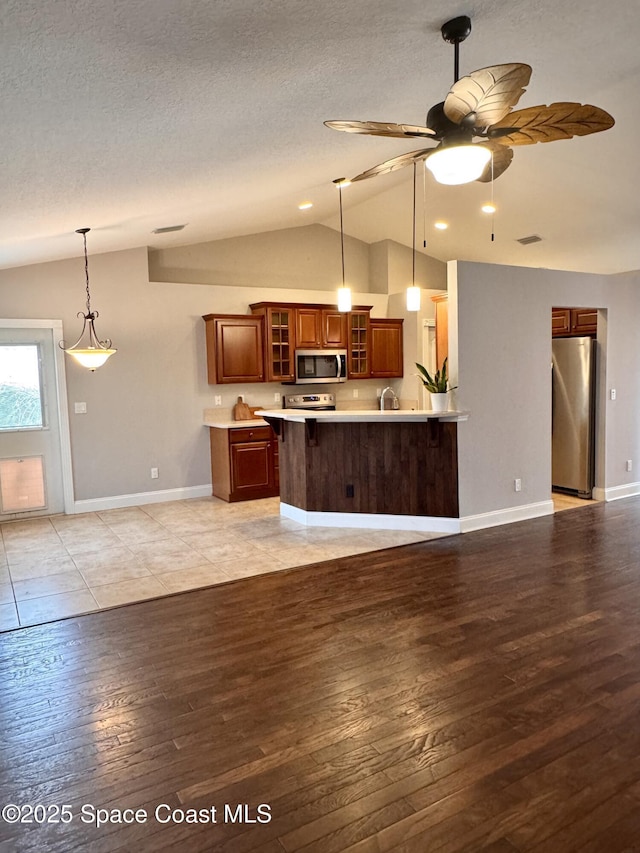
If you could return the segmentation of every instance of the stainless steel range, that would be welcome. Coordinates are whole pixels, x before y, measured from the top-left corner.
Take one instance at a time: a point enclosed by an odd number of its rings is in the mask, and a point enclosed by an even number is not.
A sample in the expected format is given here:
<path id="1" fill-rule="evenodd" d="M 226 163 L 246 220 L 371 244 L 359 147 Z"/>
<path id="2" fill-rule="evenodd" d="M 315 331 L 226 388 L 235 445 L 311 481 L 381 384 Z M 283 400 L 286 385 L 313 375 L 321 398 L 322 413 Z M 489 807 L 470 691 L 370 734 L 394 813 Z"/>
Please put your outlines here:
<path id="1" fill-rule="evenodd" d="M 300 394 L 285 395 L 283 401 L 283 408 L 287 409 L 296 408 L 300 409 L 327 410 L 335 410 L 335 395 L 330 393 L 306 394 L 298 393 Z"/>

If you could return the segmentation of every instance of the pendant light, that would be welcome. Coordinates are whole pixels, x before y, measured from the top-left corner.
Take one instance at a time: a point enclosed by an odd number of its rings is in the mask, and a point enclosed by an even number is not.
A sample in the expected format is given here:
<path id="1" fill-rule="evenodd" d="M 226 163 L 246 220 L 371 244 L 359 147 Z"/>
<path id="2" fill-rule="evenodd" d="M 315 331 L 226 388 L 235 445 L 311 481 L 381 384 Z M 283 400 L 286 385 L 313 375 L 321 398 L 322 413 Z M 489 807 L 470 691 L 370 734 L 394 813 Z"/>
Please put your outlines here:
<path id="1" fill-rule="evenodd" d="M 340 231 L 341 241 L 342 286 L 338 290 L 338 310 L 341 312 L 350 312 L 352 307 L 351 290 L 345 283 L 344 243 L 343 213 L 342 196 L 342 190 L 343 186 L 349 186 L 350 182 L 344 178 L 334 179 L 333 183 L 337 185 L 339 192 Z"/>
<path id="2" fill-rule="evenodd" d="M 420 311 L 421 291 L 417 285 L 415 280 L 416 258 L 416 169 L 417 163 L 413 162 L 413 217 L 412 222 L 413 226 L 412 237 L 412 285 L 406 289 L 406 305 L 407 311 Z"/>
<path id="3" fill-rule="evenodd" d="M 64 341 L 60 342 L 60 347 L 80 364 L 93 372 L 97 368 L 103 365 L 117 350 L 111 347 L 111 339 L 100 341 L 95 330 L 95 320 L 99 315 L 97 311 L 91 311 L 89 281 L 87 247 L 86 234 L 90 231 L 89 227 L 75 230 L 77 234 L 82 234 L 84 243 L 85 276 L 86 280 L 86 313 L 78 312 L 77 316 L 84 319 L 81 335 L 73 346 L 67 348 Z"/>

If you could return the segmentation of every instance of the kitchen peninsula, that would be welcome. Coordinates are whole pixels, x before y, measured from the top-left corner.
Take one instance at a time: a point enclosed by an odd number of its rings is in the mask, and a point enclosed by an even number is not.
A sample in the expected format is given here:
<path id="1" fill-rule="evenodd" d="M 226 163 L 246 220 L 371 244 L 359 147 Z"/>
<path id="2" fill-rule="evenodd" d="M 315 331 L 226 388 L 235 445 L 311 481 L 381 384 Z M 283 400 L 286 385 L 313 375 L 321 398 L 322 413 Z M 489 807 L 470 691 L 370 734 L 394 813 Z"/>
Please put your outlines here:
<path id="1" fill-rule="evenodd" d="M 260 412 L 279 438 L 281 514 L 306 524 L 448 532 L 456 532 L 459 518 L 457 439 L 458 423 L 467 419 L 468 413 L 403 410 L 381 411 L 310 411 L 290 409 Z"/>

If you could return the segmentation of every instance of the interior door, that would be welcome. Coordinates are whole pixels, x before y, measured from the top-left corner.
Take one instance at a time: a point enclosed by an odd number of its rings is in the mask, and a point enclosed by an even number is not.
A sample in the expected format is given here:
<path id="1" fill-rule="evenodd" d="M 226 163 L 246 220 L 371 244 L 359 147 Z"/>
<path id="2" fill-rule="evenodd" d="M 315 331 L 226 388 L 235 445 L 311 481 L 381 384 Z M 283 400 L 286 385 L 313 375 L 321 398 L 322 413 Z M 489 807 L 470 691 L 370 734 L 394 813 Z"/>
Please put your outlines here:
<path id="1" fill-rule="evenodd" d="M 56 370 L 53 328 L 23 328 L 2 326 L 0 320 L 0 519 L 20 518 L 65 512 L 62 461 L 60 419 Z"/>

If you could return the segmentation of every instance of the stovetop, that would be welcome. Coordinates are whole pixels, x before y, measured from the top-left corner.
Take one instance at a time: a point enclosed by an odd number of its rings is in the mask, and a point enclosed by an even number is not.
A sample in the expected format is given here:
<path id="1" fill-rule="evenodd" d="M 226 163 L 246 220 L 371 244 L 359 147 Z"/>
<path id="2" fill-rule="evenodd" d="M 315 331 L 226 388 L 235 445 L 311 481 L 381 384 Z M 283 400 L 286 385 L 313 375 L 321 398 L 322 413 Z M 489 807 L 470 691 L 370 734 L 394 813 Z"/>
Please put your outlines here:
<path id="1" fill-rule="evenodd" d="M 283 408 L 324 409 L 335 409 L 335 395 L 331 393 L 318 393 L 314 394 L 310 393 L 300 394 L 285 395 L 283 402 Z"/>

